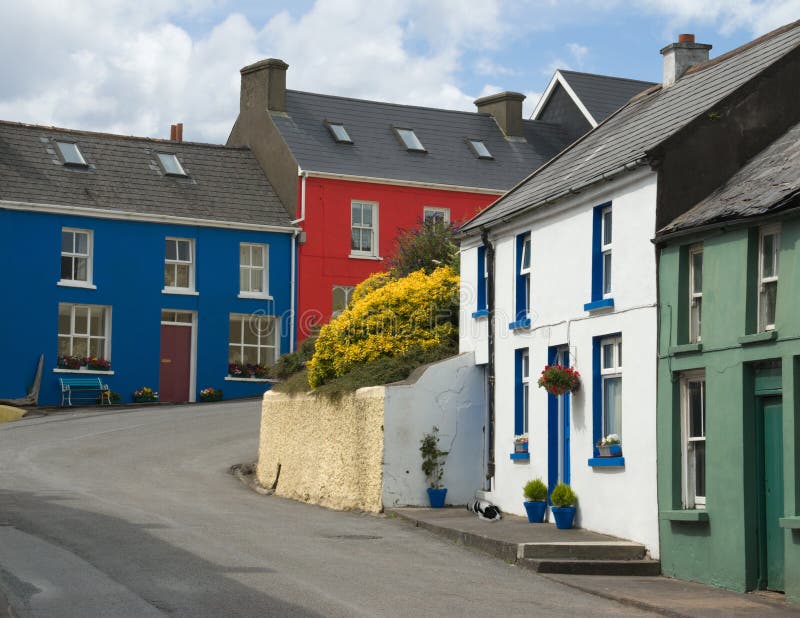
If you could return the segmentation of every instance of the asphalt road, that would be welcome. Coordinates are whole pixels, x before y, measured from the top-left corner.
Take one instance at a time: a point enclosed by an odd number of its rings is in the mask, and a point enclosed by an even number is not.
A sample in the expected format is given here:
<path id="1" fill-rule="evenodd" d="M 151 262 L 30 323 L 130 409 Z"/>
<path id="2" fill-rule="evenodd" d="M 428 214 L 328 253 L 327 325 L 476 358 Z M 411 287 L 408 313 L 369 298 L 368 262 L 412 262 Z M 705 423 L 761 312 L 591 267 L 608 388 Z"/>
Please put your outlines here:
<path id="1" fill-rule="evenodd" d="M 19 617 L 34 616 L 227 616 L 637 616 L 645 613 L 574 590 L 441 539 L 396 519 L 340 512 L 253 493 L 226 472 L 230 465 L 255 459 L 259 421 L 259 401 L 60 414 L 0 425 L 0 588 Z M 314 466 L 314 453 L 308 452 L 308 464 Z"/>

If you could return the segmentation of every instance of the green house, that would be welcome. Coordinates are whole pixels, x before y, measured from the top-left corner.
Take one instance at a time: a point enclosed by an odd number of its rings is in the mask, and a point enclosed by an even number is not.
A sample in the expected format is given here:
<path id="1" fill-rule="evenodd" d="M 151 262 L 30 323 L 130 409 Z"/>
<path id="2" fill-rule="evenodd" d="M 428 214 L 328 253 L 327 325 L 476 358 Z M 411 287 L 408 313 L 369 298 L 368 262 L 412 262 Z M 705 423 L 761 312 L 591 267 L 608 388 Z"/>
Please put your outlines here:
<path id="1" fill-rule="evenodd" d="M 663 574 L 740 591 L 759 589 L 785 591 L 789 600 L 800 602 L 800 369 L 800 123 L 752 159 L 716 191 L 659 231 L 655 239 L 659 258 L 658 465 L 659 521 Z"/>

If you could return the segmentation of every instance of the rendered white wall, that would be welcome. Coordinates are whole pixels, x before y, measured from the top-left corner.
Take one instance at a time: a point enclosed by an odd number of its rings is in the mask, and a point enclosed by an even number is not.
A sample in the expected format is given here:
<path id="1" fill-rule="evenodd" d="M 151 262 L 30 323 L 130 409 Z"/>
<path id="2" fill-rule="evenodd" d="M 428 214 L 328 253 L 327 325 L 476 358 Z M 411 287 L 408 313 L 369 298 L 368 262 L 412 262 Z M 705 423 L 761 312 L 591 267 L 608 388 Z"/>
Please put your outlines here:
<path id="1" fill-rule="evenodd" d="M 579 496 L 577 524 L 585 528 L 645 543 L 652 556 L 658 557 L 658 530 L 656 484 L 656 285 L 655 252 L 652 242 L 655 222 L 656 174 L 642 169 L 530 215 L 492 233 L 496 251 L 496 391 L 495 474 L 493 490 L 486 496 L 506 511 L 524 515 L 522 487 L 527 480 L 539 476 L 548 481 L 548 443 L 547 392 L 536 387 L 536 379 L 547 361 L 548 346 L 569 345 L 573 365 L 582 373 L 582 389 L 571 398 L 571 485 Z M 592 337 L 621 332 L 623 344 L 622 416 L 624 468 L 593 468 L 588 466 L 593 444 L 592 371 Z M 582 307 L 591 297 L 593 207 L 612 200 L 614 217 L 613 262 L 613 310 L 589 314 Z M 513 449 L 514 423 L 514 350 L 525 347 L 530 348 L 531 374 L 530 462 L 518 463 L 508 458 Z M 507 328 L 514 314 L 515 236 L 530 230 L 532 240 L 531 329 L 511 331 Z M 462 279 L 475 280 L 478 267 L 462 263 Z M 476 341 L 462 341 L 462 350 L 478 345 Z"/>
<path id="2" fill-rule="evenodd" d="M 448 452 L 442 485 L 448 488 L 446 504 L 466 504 L 482 486 L 484 474 L 484 441 L 483 432 L 485 400 L 483 367 L 476 366 L 474 354 L 463 354 L 428 366 L 410 377 L 408 381 L 387 386 L 385 395 L 383 481 L 382 499 L 385 507 L 408 505 L 428 506 L 427 482 L 421 470 L 420 442 L 424 433 L 429 432 L 434 425 L 439 427 L 440 447 Z"/>

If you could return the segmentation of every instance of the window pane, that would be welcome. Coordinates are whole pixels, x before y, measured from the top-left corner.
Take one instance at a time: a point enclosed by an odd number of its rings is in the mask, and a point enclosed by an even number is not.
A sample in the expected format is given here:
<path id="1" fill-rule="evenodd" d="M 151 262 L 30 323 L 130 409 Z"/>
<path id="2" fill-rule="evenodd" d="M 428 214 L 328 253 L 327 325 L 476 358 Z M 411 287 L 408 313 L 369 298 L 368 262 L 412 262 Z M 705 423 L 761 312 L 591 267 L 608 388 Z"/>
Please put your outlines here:
<path id="1" fill-rule="evenodd" d="M 702 279 L 703 257 L 703 252 L 692 253 L 692 267 L 693 275 L 692 284 L 694 293 L 702 293 Z"/>
<path id="2" fill-rule="evenodd" d="M 529 355 L 525 353 L 522 357 L 522 378 L 528 378 L 530 374 L 529 371 Z"/>
<path id="3" fill-rule="evenodd" d="M 71 322 L 70 315 L 70 305 L 59 305 L 58 334 L 61 335 L 69 335 L 71 332 L 70 326 Z"/>
<path id="4" fill-rule="evenodd" d="M 76 253 L 79 253 L 84 255 L 88 255 L 88 234 L 84 233 L 75 233 L 75 249 Z"/>
<path id="5" fill-rule="evenodd" d="M 63 142 L 57 142 L 56 143 L 64 159 L 65 163 L 68 163 L 80 165 L 85 165 L 86 163 L 77 145 L 73 143 Z"/>
<path id="6" fill-rule="evenodd" d="M 87 270 L 87 258 L 74 258 L 75 271 L 74 275 L 74 279 L 78 281 L 88 281 Z"/>
<path id="7" fill-rule="evenodd" d="M 241 363 L 242 359 L 241 352 L 241 348 L 237 345 L 229 345 L 229 363 L 233 363 L 236 362 Z"/>
<path id="8" fill-rule="evenodd" d="M 251 251 L 251 264 L 256 267 L 260 267 L 264 266 L 263 257 L 264 248 L 259 245 L 254 245 L 250 247 Z"/>
<path id="9" fill-rule="evenodd" d="M 530 238 L 526 238 L 523 243 L 522 268 L 526 269 L 530 268 L 530 264 L 531 260 L 530 257 L 531 243 Z"/>
<path id="10" fill-rule="evenodd" d="M 72 280 L 73 276 L 72 272 L 73 258 L 69 257 L 61 257 L 61 280 Z"/>
<path id="11" fill-rule="evenodd" d="M 74 236 L 72 232 L 66 231 L 62 231 L 62 252 L 71 253 L 74 251 Z"/>
<path id="12" fill-rule="evenodd" d="M 71 350 L 70 345 L 71 341 L 69 337 L 58 337 L 58 356 L 66 356 L 71 355 Z"/>
<path id="13" fill-rule="evenodd" d="M 692 300 L 691 305 L 691 339 L 698 342 L 701 338 L 701 323 L 702 301 L 702 297 L 697 297 Z"/>
<path id="14" fill-rule="evenodd" d="M 250 265 L 250 259 L 249 246 L 245 244 L 240 244 L 240 265 Z"/>
<path id="15" fill-rule="evenodd" d="M 90 351 L 89 355 L 97 358 L 101 358 L 105 356 L 104 345 L 105 340 L 101 338 L 92 338 L 90 341 Z"/>
<path id="16" fill-rule="evenodd" d="M 73 340 L 73 355 L 80 357 L 85 357 L 89 355 L 88 346 L 88 342 L 86 338 L 82 338 L 74 337 Z"/>
<path id="17" fill-rule="evenodd" d="M 362 209 L 362 225 L 366 227 L 372 227 L 372 208 L 369 206 L 364 206 Z"/>
<path id="18" fill-rule="evenodd" d="M 104 336 L 104 314 L 103 310 L 98 308 L 94 308 L 91 312 L 90 324 L 91 328 L 90 334 L 94 336 Z"/>
<path id="19" fill-rule="evenodd" d="M 250 284 L 249 269 L 245 268 L 240 268 L 240 291 L 247 292 L 251 291 L 249 287 Z"/>
<path id="20" fill-rule="evenodd" d="M 361 233 L 360 229 L 351 229 L 351 250 L 360 251 L 361 249 L 360 241 Z"/>
<path id="21" fill-rule="evenodd" d="M 763 283 L 763 288 L 761 296 L 762 304 L 762 319 L 763 323 L 762 327 L 770 326 L 774 325 L 775 321 L 776 298 L 777 290 L 777 281 Z"/>
<path id="22" fill-rule="evenodd" d="M 604 421 L 603 434 L 607 435 L 615 433 L 621 437 L 621 377 L 607 378 L 603 379 L 604 413 Z"/>
<path id="23" fill-rule="evenodd" d="M 185 176 L 186 174 L 175 154 L 156 153 L 157 154 L 166 174 L 171 174 Z"/>
<path id="24" fill-rule="evenodd" d="M 479 157 L 488 158 L 492 158 L 491 154 L 484 142 L 479 140 L 471 140 L 470 142 L 475 150 Z"/>
<path id="25" fill-rule="evenodd" d="M 689 425 L 688 432 L 690 438 L 704 437 L 704 392 L 703 383 L 698 381 L 693 381 L 688 383 L 687 387 L 688 393 L 689 417 Z"/>
<path id="26" fill-rule="evenodd" d="M 175 287 L 175 267 L 171 264 L 166 264 L 165 267 L 164 283 L 165 287 Z"/>
<path id="27" fill-rule="evenodd" d="M 603 244 L 608 245 L 612 243 L 612 212 L 613 211 L 609 210 L 603 213 Z"/>
<path id="28" fill-rule="evenodd" d="M 258 349 L 257 347 L 245 347 L 243 350 L 243 362 L 246 364 L 259 364 Z"/>
<path id="29" fill-rule="evenodd" d="M 360 225 L 362 220 L 362 206 L 359 204 L 352 204 L 352 225 Z"/>
<path id="30" fill-rule="evenodd" d="M 231 317 L 230 323 L 229 338 L 229 342 L 232 344 L 237 343 L 235 344 L 241 343 L 241 323 L 240 318 L 236 317 Z"/>
<path id="31" fill-rule="evenodd" d="M 176 280 L 175 287 L 185 288 L 189 288 L 189 266 L 185 264 L 179 264 L 175 266 L 176 272 Z"/>
<path id="32" fill-rule="evenodd" d="M 252 269 L 250 273 L 251 281 L 250 291 L 259 293 L 263 292 L 263 269 Z"/>
<path id="33" fill-rule="evenodd" d="M 250 345 L 258 345 L 258 332 L 257 323 L 252 320 L 247 320 L 244 325 L 243 340 L 244 343 Z"/>
<path id="34" fill-rule="evenodd" d="M 774 242 L 775 236 L 771 234 L 762 236 L 762 277 L 770 277 L 775 276 L 774 261 L 773 255 L 774 251 Z"/>
<path id="35" fill-rule="evenodd" d="M 611 292 L 612 277 L 612 273 L 611 252 L 603 253 L 603 293 L 607 294 Z"/>
<path id="36" fill-rule="evenodd" d="M 411 150 L 426 150 L 419 139 L 418 139 L 413 130 L 405 129 L 397 129 L 398 133 L 402 139 L 406 147 Z"/>
<path id="37" fill-rule="evenodd" d="M 74 334 L 88 334 L 88 307 L 75 306 Z"/>
<path id="38" fill-rule="evenodd" d="M 186 262 L 190 261 L 190 245 L 189 241 L 178 241 L 178 259 L 182 261 Z"/>
<path id="39" fill-rule="evenodd" d="M 705 480 L 705 441 L 693 442 L 692 446 L 694 453 L 695 488 L 695 495 L 698 497 L 706 497 Z"/>
<path id="40" fill-rule="evenodd" d="M 166 260 L 173 260 L 177 259 L 177 254 L 176 241 L 167 239 L 165 244 Z"/>
<path id="41" fill-rule="evenodd" d="M 602 344 L 602 369 L 610 369 L 614 368 L 614 351 L 615 343 Z"/>
<path id="42" fill-rule="evenodd" d="M 529 387 L 527 383 L 523 387 L 523 433 L 528 433 L 529 429 Z"/>

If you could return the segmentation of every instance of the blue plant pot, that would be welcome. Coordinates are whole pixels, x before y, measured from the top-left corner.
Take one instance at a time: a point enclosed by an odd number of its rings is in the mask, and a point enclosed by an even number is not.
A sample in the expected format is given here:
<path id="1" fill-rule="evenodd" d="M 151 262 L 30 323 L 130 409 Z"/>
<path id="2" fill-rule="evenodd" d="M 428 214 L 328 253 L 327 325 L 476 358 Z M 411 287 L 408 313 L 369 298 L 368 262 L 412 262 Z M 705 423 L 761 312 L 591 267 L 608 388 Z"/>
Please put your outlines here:
<path id="1" fill-rule="evenodd" d="M 429 488 L 427 489 L 430 505 L 433 508 L 440 508 L 444 507 L 447 490 L 446 488 L 441 488 L 437 489 L 433 488 Z"/>
<path id="2" fill-rule="evenodd" d="M 543 523 L 547 504 L 545 501 L 525 501 L 523 503 L 527 513 L 529 523 Z"/>
<path id="3" fill-rule="evenodd" d="M 574 507 L 551 507 L 551 510 L 554 516 L 557 529 L 572 529 L 576 508 Z"/>

